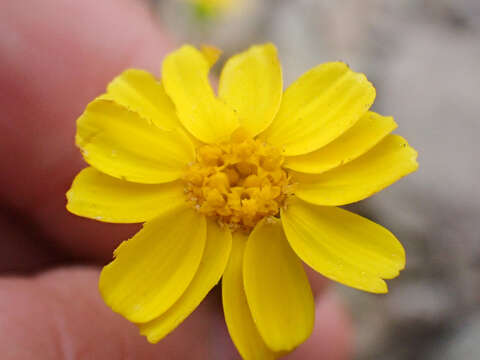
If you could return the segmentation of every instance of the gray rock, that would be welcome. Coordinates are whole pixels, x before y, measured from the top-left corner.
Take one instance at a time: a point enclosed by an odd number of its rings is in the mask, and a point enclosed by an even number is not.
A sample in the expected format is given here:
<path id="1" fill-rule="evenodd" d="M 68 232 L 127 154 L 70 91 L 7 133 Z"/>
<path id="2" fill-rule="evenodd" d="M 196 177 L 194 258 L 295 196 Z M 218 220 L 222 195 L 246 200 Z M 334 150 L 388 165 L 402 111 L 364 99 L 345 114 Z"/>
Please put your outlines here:
<path id="1" fill-rule="evenodd" d="M 438 340 L 435 349 L 425 358 L 428 360 L 471 360 L 480 358 L 480 312 L 478 314 L 465 320 L 451 335 Z"/>

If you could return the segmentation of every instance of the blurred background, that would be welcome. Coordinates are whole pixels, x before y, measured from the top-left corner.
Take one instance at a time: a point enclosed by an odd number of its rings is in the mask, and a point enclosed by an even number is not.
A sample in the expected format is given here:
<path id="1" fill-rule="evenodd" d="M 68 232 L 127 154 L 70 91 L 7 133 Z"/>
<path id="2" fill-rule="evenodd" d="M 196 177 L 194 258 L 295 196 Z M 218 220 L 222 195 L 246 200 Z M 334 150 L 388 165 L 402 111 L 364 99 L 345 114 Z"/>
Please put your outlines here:
<path id="1" fill-rule="evenodd" d="M 254 43 L 272 41 L 278 46 L 287 85 L 312 66 L 326 61 L 341 60 L 347 62 L 354 70 L 365 73 L 378 89 L 374 110 L 385 115 L 393 115 L 399 125 L 397 132 L 406 137 L 419 152 L 419 171 L 370 199 L 354 206 L 355 210 L 392 230 L 404 244 L 407 254 L 407 267 L 398 279 L 390 282 L 390 293 L 386 296 L 376 296 L 337 286 L 349 307 L 356 327 L 355 360 L 447 359 L 468 360 L 480 358 L 480 198 L 480 160 L 480 0 L 400 0 L 392 1 L 370 0 L 230 0 L 230 5 L 213 10 L 193 2 L 174 0 L 150 0 L 153 13 L 180 42 L 209 43 L 222 48 L 225 53 L 224 59 Z"/>

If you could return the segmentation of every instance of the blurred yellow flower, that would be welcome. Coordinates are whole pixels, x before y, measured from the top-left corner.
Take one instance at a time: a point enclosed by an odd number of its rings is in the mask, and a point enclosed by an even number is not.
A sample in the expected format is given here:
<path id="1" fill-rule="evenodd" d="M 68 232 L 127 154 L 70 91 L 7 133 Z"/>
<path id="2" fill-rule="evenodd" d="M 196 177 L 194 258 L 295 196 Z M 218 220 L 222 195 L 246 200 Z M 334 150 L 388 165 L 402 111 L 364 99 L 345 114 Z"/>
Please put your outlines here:
<path id="1" fill-rule="evenodd" d="M 386 279 L 395 278 L 405 265 L 404 249 L 392 233 L 367 219 L 337 207 L 364 199 L 417 169 L 416 152 L 401 136 L 389 134 L 397 127 L 393 119 L 368 110 L 375 99 L 375 89 L 363 74 L 356 73 L 342 62 L 324 63 L 306 72 L 284 92 L 281 67 L 274 44 L 253 47 L 227 60 L 221 74 L 217 96 L 208 81 L 209 70 L 221 53 L 208 46 L 201 50 L 186 45 L 168 55 L 163 62 L 161 82 L 143 70 L 128 69 L 109 84 L 106 93 L 90 103 L 77 122 L 76 142 L 89 166 L 79 173 L 67 195 L 67 209 L 77 215 L 112 223 L 145 223 L 142 230 L 115 250 L 115 258 L 101 273 L 99 287 L 104 300 L 113 310 L 136 324 L 150 342 L 157 342 L 178 326 L 198 305 L 221 278 L 225 319 L 233 341 L 244 359 L 271 359 L 292 350 L 308 338 L 314 325 L 314 301 L 302 261 L 326 277 L 352 287 L 374 293 L 387 293 Z"/>
<path id="2" fill-rule="evenodd" d="M 233 8 L 240 0 L 185 0 L 192 6 L 195 11 L 196 15 L 201 18 L 207 18 L 218 15 L 218 14 Z"/>

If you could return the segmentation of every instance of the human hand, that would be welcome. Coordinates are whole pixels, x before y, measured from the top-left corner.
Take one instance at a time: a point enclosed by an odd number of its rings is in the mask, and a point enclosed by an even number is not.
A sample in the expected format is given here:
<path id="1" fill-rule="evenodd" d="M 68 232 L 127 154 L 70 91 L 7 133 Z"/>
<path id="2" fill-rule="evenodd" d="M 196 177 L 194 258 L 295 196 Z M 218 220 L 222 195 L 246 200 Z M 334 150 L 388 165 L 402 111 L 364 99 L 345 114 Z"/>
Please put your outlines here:
<path id="1" fill-rule="evenodd" d="M 89 101 L 102 92 L 109 80 L 128 67 L 142 68 L 158 74 L 162 57 L 173 45 L 139 1 L 130 0 L 77 1 L 69 0 L 45 1 L 35 0 L 28 2 L 5 1 L 0 4 L 0 103 L 2 111 L 0 118 L 0 151 L 3 167 L 0 185 L 0 271 L 4 276 L 0 278 L 0 350 L 3 359 L 131 359 L 229 359 L 238 358 L 225 326 L 218 293 L 216 289 L 193 314 L 175 331 L 157 345 L 151 345 L 139 334 L 136 327 L 111 311 L 100 298 L 97 287 L 99 269 L 97 265 L 108 261 L 115 246 L 138 231 L 138 226 L 105 224 L 73 216 L 65 210 L 65 193 L 77 172 L 86 165 L 74 145 L 75 121 Z M 347 319 L 337 299 L 326 289 L 324 279 L 309 272 L 317 303 L 315 330 L 309 340 L 290 355 L 289 359 L 346 359 L 349 353 L 350 337 Z"/>

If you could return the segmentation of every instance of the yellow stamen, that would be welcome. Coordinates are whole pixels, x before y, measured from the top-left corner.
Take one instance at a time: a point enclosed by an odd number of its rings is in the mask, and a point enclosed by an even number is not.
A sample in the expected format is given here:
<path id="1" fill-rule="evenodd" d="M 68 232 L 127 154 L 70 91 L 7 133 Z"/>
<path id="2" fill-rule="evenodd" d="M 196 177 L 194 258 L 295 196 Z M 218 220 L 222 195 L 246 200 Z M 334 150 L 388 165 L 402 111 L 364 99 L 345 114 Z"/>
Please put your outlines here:
<path id="1" fill-rule="evenodd" d="M 291 180 L 286 171 L 282 168 L 283 158 L 280 150 L 276 148 L 251 138 L 246 131 L 240 128 L 232 134 L 230 141 L 216 145 L 203 145 L 197 149 L 197 161 L 190 166 L 184 178 L 186 183 L 185 192 L 189 203 L 202 214 L 216 219 L 233 230 L 240 230 L 249 231 L 263 218 L 277 215 L 291 189 Z"/>

